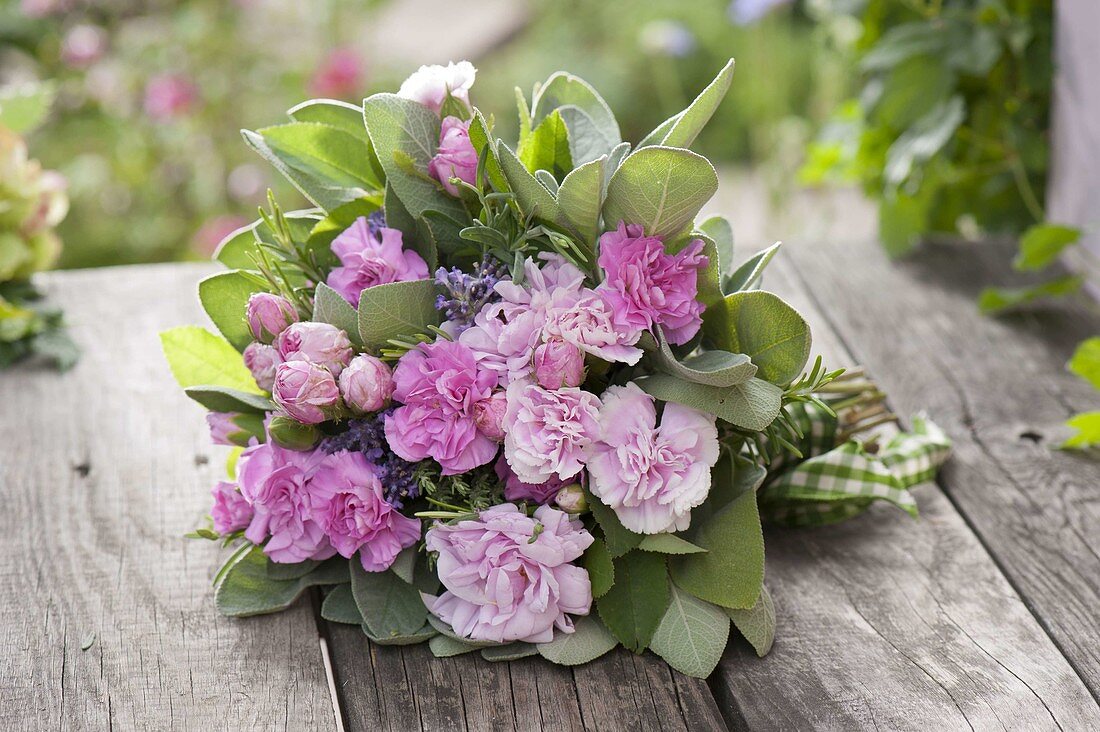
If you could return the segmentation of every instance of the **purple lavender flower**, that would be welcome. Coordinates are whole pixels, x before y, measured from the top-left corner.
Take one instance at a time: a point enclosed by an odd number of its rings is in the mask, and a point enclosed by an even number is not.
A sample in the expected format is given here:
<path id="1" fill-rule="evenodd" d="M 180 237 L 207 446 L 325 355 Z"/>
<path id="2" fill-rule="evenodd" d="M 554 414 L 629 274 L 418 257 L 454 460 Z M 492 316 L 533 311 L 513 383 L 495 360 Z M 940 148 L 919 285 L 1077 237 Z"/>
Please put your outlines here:
<path id="1" fill-rule="evenodd" d="M 450 326 L 453 335 L 457 335 L 471 326 L 477 313 L 486 305 L 501 300 L 500 296 L 494 289 L 497 283 L 509 277 L 507 266 L 497 260 L 487 257 L 470 272 L 466 273 L 457 268 L 453 268 L 449 271 L 441 267 L 436 271 L 436 282 L 444 287 L 449 295 L 438 295 L 435 308 L 443 313 Z"/>
<path id="2" fill-rule="evenodd" d="M 320 447 L 327 453 L 345 451 L 362 453 L 367 460 L 374 465 L 376 473 L 383 487 L 385 500 L 399 510 L 404 507 L 404 501 L 419 497 L 419 487 L 415 474 L 415 463 L 406 461 L 393 454 L 388 448 L 384 432 L 384 419 L 396 408 L 389 408 L 363 419 L 352 419 L 347 422 L 348 429 L 342 433 L 325 438 Z"/>

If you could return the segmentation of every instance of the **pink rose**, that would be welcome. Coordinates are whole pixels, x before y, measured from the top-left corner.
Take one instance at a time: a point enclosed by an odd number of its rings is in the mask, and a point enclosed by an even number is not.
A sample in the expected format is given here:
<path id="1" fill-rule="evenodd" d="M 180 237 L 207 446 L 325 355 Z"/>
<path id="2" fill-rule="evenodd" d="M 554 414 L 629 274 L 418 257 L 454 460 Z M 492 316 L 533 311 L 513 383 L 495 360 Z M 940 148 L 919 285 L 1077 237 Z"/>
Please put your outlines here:
<path id="1" fill-rule="evenodd" d="M 584 355 L 576 346 L 559 339 L 551 339 L 536 348 L 534 352 L 533 361 L 536 379 L 541 387 L 552 390 L 567 387 L 576 387 L 581 385 L 585 377 Z"/>
<path id="2" fill-rule="evenodd" d="M 387 570 L 403 548 L 414 545 L 420 539 L 421 525 L 419 520 L 402 515 L 384 500 L 382 486 L 371 465 L 360 452 L 339 452 L 331 455 L 320 465 L 309 484 L 314 515 L 324 528 L 329 540 L 341 556 L 350 558 L 358 551 L 365 571 L 376 572 Z"/>
<path id="3" fill-rule="evenodd" d="M 459 196 L 458 187 L 450 181 L 451 177 L 458 178 L 471 185 L 475 183 L 478 160 L 478 156 L 470 140 L 468 130 L 470 123 L 448 115 L 442 122 L 439 146 L 435 155 L 428 164 L 428 171 L 431 176 L 437 179 L 452 196 Z"/>
<path id="4" fill-rule="evenodd" d="M 333 417 L 340 411 L 341 406 L 339 389 L 331 372 L 322 366 L 306 361 L 292 361 L 280 364 L 276 371 L 275 381 L 272 392 L 274 401 L 289 416 L 304 424 L 317 424 Z"/>
<path id="5" fill-rule="evenodd" d="M 246 308 L 246 318 L 253 337 L 258 341 L 269 344 L 291 324 L 299 320 L 298 313 L 292 304 L 281 296 L 270 293 L 262 292 L 250 295 Z"/>
<path id="6" fill-rule="evenodd" d="M 390 367 L 380 360 L 366 353 L 355 357 L 345 369 L 340 373 L 339 382 L 340 391 L 345 403 L 352 412 L 360 415 L 377 411 L 385 406 L 394 390 L 394 383 Z"/>
<path id="7" fill-rule="evenodd" d="M 540 484 L 532 484 L 526 483 L 519 479 L 509 466 L 505 456 L 501 455 L 495 463 L 494 468 L 497 476 L 504 484 L 504 496 L 507 501 L 518 503 L 526 501 L 541 504 L 549 504 L 561 488 L 567 483 L 555 476 Z"/>
<path id="8" fill-rule="evenodd" d="M 237 412 L 207 412 L 206 419 L 209 428 L 212 442 L 218 445 L 226 445 L 247 446 L 251 438 L 255 436 L 252 431 L 241 426 L 237 421 L 244 416 Z"/>
<path id="9" fill-rule="evenodd" d="M 595 395 L 575 387 L 549 391 L 533 384 L 513 382 L 507 390 L 508 408 L 505 418 L 505 455 L 509 465 L 518 478 L 526 483 L 541 484 L 556 476 L 565 481 L 578 474 L 583 467 L 585 450 L 598 434 L 600 401 Z"/>
<path id="10" fill-rule="evenodd" d="M 457 636 L 479 641 L 544 643 L 553 640 L 554 628 L 566 633 L 574 632 L 572 615 L 588 615 L 592 601 L 591 584 L 586 570 L 573 564 L 594 540 L 579 521 L 546 505 L 537 509 L 532 519 L 512 504 L 501 504 L 481 512 L 477 520 L 465 520 L 453 525 L 437 523 L 426 534 L 426 549 L 438 552 L 437 572 L 446 590 L 440 597 L 424 596 L 430 612 L 451 626 Z"/>
<path id="11" fill-rule="evenodd" d="M 282 361 L 276 349 L 272 346 L 254 342 L 245 347 L 243 354 L 244 362 L 261 389 L 270 392 L 273 387 L 276 368 Z"/>
<path id="12" fill-rule="evenodd" d="M 507 399 L 504 391 L 497 391 L 488 398 L 477 402 L 474 406 L 474 420 L 477 427 L 482 434 L 498 442 L 504 439 L 503 422 L 507 407 Z"/>
<path id="13" fill-rule="evenodd" d="M 292 324 L 279 335 L 275 342 L 275 346 L 283 362 L 305 361 L 324 367 L 336 377 L 349 362 L 353 353 L 350 341 L 345 331 L 326 323 L 307 321 Z"/>
<path id="14" fill-rule="evenodd" d="M 394 398 L 404 404 L 385 418 L 385 435 L 392 450 L 401 458 L 414 462 L 431 457 L 441 465 L 445 475 L 458 474 L 489 462 L 497 453 L 497 442 L 477 428 L 475 406 L 490 397 L 498 379 L 493 372 L 480 368 L 469 348 L 458 342 L 439 340 L 402 355 L 394 374 Z"/>
<path id="15" fill-rule="evenodd" d="M 225 536 L 248 526 L 252 519 L 254 512 L 249 503 L 237 489 L 236 484 L 222 481 L 217 483 L 211 491 L 214 501 L 211 511 L 214 529 L 218 534 Z"/>
<path id="16" fill-rule="evenodd" d="M 241 493 L 255 512 L 244 536 L 255 545 L 267 541 L 263 551 L 273 562 L 296 563 L 309 559 L 322 560 L 335 554 L 322 526 L 314 517 L 310 497 L 310 482 L 316 469 L 326 456 L 322 451 L 302 452 L 287 450 L 266 442 L 244 450 L 238 462 L 237 472 Z"/>
<path id="17" fill-rule="evenodd" d="M 327 279 L 327 284 L 338 292 L 354 306 L 358 307 L 361 291 L 369 287 L 400 281 L 420 280 L 428 277 L 427 263 L 414 251 L 403 249 L 401 230 L 381 226 L 378 236 L 372 235 L 367 217 L 360 217 L 332 241 L 331 250 L 340 260 L 342 265 L 333 269 Z"/>
<path id="18" fill-rule="evenodd" d="M 654 325 L 661 325 L 669 341 L 674 344 L 687 343 L 698 331 L 702 322 L 703 304 L 696 299 L 698 272 L 708 266 L 708 257 L 702 254 L 704 243 L 701 239 L 694 239 L 676 254 L 668 254 L 660 238 L 643 236 L 643 227 L 620 222 L 618 229 L 601 235 L 599 244 L 600 250 L 599 263 L 607 275 L 598 290 L 612 306 L 616 324 L 623 328 L 652 329 Z"/>
<path id="19" fill-rule="evenodd" d="M 634 532 L 649 534 L 684 530 L 689 527 L 691 509 L 703 503 L 711 488 L 711 470 L 720 455 L 714 416 L 671 402 L 665 404 L 661 424 L 657 427 L 654 400 L 632 382 L 624 386 L 611 386 L 603 396 L 599 417 L 599 436 L 589 447 L 587 466 L 592 493 L 613 509 L 624 526 Z"/>
<path id="20" fill-rule="evenodd" d="M 469 104 L 469 90 L 475 81 L 476 69 L 467 60 L 456 63 L 450 62 L 446 67 L 438 65 L 422 66 L 401 84 L 397 96 L 415 101 L 428 107 L 438 114 L 448 94 L 464 103 Z"/>

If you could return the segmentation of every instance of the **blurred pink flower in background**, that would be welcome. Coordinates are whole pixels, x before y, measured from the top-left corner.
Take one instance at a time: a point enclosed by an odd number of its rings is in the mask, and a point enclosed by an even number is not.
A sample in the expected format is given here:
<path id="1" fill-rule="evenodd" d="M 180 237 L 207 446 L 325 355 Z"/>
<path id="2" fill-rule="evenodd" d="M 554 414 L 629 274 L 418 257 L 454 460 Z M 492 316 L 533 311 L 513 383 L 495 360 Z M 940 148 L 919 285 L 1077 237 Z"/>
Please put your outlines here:
<path id="1" fill-rule="evenodd" d="M 364 62 L 356 52 L 348 48 L 337 48 L 329 53 L 316 68 L 309 83 L 310 93 L 316 96 L 342 98 L 360 96 L 364 85 L 366 73 Z"/>
<path id="2" fill-rule="evenodd" d="M 64 63 L 74 69 L 83 69 L 87 68 L 100 59 L 107 49 L 108 41 L 107 33 L 102 27 L 89 24 L 81 24 L 72 27 L 66 34 L 62 42 L 61 53 L 61 58 Z"/>
<path id="3" fill-rule="evenodd" d="M 195 234 L 192 240 L 193 248 L 198 252 L 208 256 L 213 254 L 222 240 L 238 229 L 251 223 L 243 216 L 229 214 L 215 217 L 205 222 Z"/>
<path id="4" fill-rule="evenodd" d="M 62 13 L 72 9 L 75 4 L 73 0 L 21 0 L 20 5 L 21 12 L 25 15 L 32 18 L 41 18 Z"/>
<path id="5" fill-rule="evenodd" d="M 161 74 L 150 78 L 145 86 L 144 110 L 147 115 L 156 121 L 166 121 L 183 115 L 193 110 L 199 100 L 198 88 L 189 78 L 181 74 Z"/>

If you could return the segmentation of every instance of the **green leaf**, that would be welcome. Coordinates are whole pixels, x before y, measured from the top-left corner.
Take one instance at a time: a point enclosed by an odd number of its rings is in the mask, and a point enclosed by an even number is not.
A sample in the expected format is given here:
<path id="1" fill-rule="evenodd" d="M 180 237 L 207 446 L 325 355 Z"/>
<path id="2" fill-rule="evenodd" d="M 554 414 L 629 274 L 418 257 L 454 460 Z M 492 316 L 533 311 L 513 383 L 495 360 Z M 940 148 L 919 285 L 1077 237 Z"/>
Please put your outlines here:
<path id="1" fill-rule="evenodd" d="M 338 557 L 327 561 L 310 573 L 291 580 L 272 579 L 268 573 L 269 560 L 258 546 L 242 555 L 228 568 L 216 589 L 215 600 L 219 612 L 230 617 L 242 617 L 277 612 L 288 608 L 300 594 L 311 585 L 340 584 L 348 582 L 348 561 Z"/>
<path id="2" fill-rule="evenodd" d="M 0 89 L 0 127 L 6 128 L 18 135 L 27 135 L 43 122 L 54 102 L 57 92 L 56 84 L 48 82 L 46 83 L 28 83 L 13 85 Z"/>
<path id="3" fill-rule="evenodd" d="M 706 351 L 679 362 L 663 334 L 660 330 L 658 336 L 659 349 L 654 355 L 657 367 L 666 373 L 689 382 L 719 387 L 727 387 L 747 381 L 756 374 L 757 368 L 745 354 L 734 353 L 718 350 Z"/>
<path id="4" fill-rule="evenodd" d="M 879 203 L 879 236 L 888 255 L 892 257 L 902 256 L 910 252 L 919 242 L 921 237 L 929 229 L 930 196 L 911 196 L 898 192 L 892 196 L 884 197 Z"/>
<path id="5" fill-rule="evenodd" d="M 660 144 L 669 147 L 688 148 L 707 124 L 725 97 L 731 84 L 734 70 L 734 59 L 731 58 L 715 78 L 684 111 L 674 117 L 675 121 L 665 135 Z"/>
<path id="6" fill-rule="evenodd" d="M 517 660 L 538 654 L 538 649 L 535 644 L 519 642 L 516 642 L 501 646 L 492 646 L 481 649 L 480 654 L 486 660 L 492 662 L 504 662 Z"/>
<path id="7" fill-rule="evenodd" d="M 624 527 L 612 509 L 586 490 L 585 495 L 591 512 L 603 531 L 607 550 L 612 557 L 618 557 L 628 552 L 639 544 L 643 540 L 643 535 L 634 533 Z"/>
<path id="8" fill-rule="evenodd" d="M 1077 347 L 1067 366 L 1070 371 L 1088 382 L 1095 388 L 1100 390 L 1100 336 L 1095 336 L 1081 342 Z"/>
<path id="9" fill-rule="evenodd" d="M 399 578 L 396 574 L 387 570 L 382 572 L 368 572 L 363 569 L 361 562 L 353 560 L 349 562 L 351 569 L 351 589 L 357 606 L 372 637 L 385 638 L 410 635 L 422 630 L 428 613 L 417 589 Z"/>
<path id="10" fill-rule="evenodd" d="M 433 615 L 429 614 L 427 618 L 428 622 L 440 635 L 462 643 L 467 646 L 469 646 L 471 650 L 488 647 L 499 647 L 507 645 L 493 641 L 482 641 L 459 637 L 448 624 L 437 617 Z"/>
<path id="11" fill-rule="evenodd" d="M 1067 275 L 1033 285 L 1017 288 L 985 288 L 979 296 L 978 303 L 982 312 L 986 314 L 999 314 L 1008 310 L 1021 307 L 1037 300 L 1048 297 L 1053 298 L 1063 297 L 1077 292 L 1084 282 L 1084 278 L 1076 275 Z"/>
<path id="12" fill-rule="evenodd" d="M 758 368 L 758 376 L 774 384 L 785 385 L 800 375 L 808 360 L 811 344 L 810 329 L 800 314 L 780 298 L 772 293 L 760 291 L 747 291 L 730 294 L 720 303 L 707 309 L 703 317 L 703 332 L 718 348 L 734 353 L 742 353 L 748 356 Z"/>
<path id="13" fill-rule="evenodd" d="M 555 179 L 560 179 L 573 169 L 572 157 L 570 152 L 568 132 L 560 115 L 555 111 L 541 122 L 526 139 L 523 145 L 518 148 L 517 153 L 520 160 L 533 175 L 540 170 L 548 171 Z"/>
<path id="14" fill-rule="evenodd" d="M 599 222 L 604 193 L 603 184 L 606 156 L 584 164 L 569 172 L 561 183 L 557 196 L 557 201 L 564 216 L 571 226 L 580 236 L 584 242 L 594 245 L 599 235 Z"/>
<path id="15" fill-rule="evenodd" d="M 599 137 L 608 142 L 607 149 L 593 151 L 598 155 L 608 152 L 622 140 L 618 124 L 610 107 L 588 83 L 576 76 L 563 72 L 557 72 L 539 87 L 534 97 L 532 107 L 532 122 L 537 125 L 556 110 L 572 107 L 582 112 L 590 121 Z M 581 131 L 581 135 L 588 136 L 588 131 Z M 577 164 L 589 161 L 577 159 Z M 574 117 L 574 124 L 579 117 Z M 575 132 L 570 126 L 570 133 Z"/>
<path id="16" fill-rule="evenodd" d="M 271 411 L 275 409 L 274 403 L 266 397 L 258 394 L 212 385 L 201 385 L 184 388 L 186 395 L 211 411 L 220 412 L 229 412 L 262 413 Z"/>
<path id="17" fill-rule="evenodd" d="M 610 589 L 614 582 L 614 570 L 613 559 L 604 540 L 596 538 L 583 555 L 584 568 L 588 571 L 591 583 L 593 597 L 598 598 L 604 595 Z"/>
<path id="18" fill-rule="evenodd" d="M 961 95 L 955 95 L 929 111 L 914 122 L 889 148 L 884 169 L 884 177 L 887 185 L 898 186 L 908 179 L 915 166 L 927 161 L 942 150 L 952 138 L 965 118 L 966 112 L 965 101 Z"/>
<path id="19" fill-rule="evenodd" d="M 719 272 L 724 275 L 732 266 L 734 251 L 734 236 L 731 223 L 725 217 L 716 215 L 708 218 L 698 225 L 699 230 L 706 234 L 714 243 L 718 258 Z"/>
<path id="20" fill-rule="evenodd" d="M 955 73 L 943 63 L 943 59 L 931 56 L 918 56 L 903 62 L 890 71 L 884 80 L 884 89 L 873 108 L 871 115 L 874 121 L 895 130 L 905 130 L 929 110 L 948 98 L 955 86 Z"/>
<path id="21" fill-rule="evenodd" d="M 706 678 L 716 667 L 724 651 L 729 637 L 730 619 L 722 609 L 696 598 L 672 585 L 669 606 L 652 639 L 650 647 L 673 668 L 691 677 Z"/>
<path id="22" fill-rule="evenodd" d="M 665 558 L 657 554 L 633 551 L 615 560 L 615 582 L 605 595 L 597 600 L 597 606 L 600 617 L 614 636 L 629 650 L 640 653 L 648 647 L 651 639 L 669 604 L 670 592 Z"/>
<path id="23" fill-rule="evenodd" d="M 601 129 L 598 123 L 585 111 L 575 106 L 569 105 L 558 108 L 557 112 L 561 117 L 568 131 L 568 144 L 573 165 L 578 166 L 595 160 L 611 152 L 619 143 L 619 139 L 607 130 Z"/>
<path id="24" fill-rule="evenodd" d="M 488 148 L 485 160 L 485 174 L 490 184 L 498 191 L 506 191 L 510 190 L 500 165 L 495 145 L 492 141 L 489 127 L 481 112 L 476 109 L 469 128 L 470 140 L 480 159 L 483 151 Z M 521 133 L 521 142 L 524 138 Z"/>
<path id="25" fill-rule="evenodd" d="M 723 291 L 727 294 L 748 290 L 759 282 L 765 269 L 770 261 L 779 250 L 781 243 L 778 242 L 746 260 L 733 274 L 726 278 L 723 284 Z"/>
<path id="26" fill-rule="evenodd" d="M 670 559 L 671 576 L 675 583 L 698 598 L 729 608 L 751 608 L 756 602 L 762 587 L 764 568 L 764 545 L 755 491 L 744 492 L 702 522 L 694 522 L 687 535 L 691 542 L 709 551 L 705 553 L 676 556 Z"/>
<path id="27" fill-rule="evenodd" d="M 782 389 L 768 382 L 755 378 L 727 387 L 718 387 L 690 382 L 670 375 L 654 374 L 637 380 L 638 386 L 658 400 L 676 402 L 718 417 L 734 425 L 748 430 L 759 431 L 766 429 L 778 415 L 781 407 Z"/>
<path id="28" fill-rule="evenodd" d="M 438 632 L 430 625 L 426 624 L 419 630 L 411 634 L 395 635 L 380 637 L 373 635 L 369 628 L 364 624 L 361 627 L 365 635 L 374 643 L 378 645 L 389 646 L 414 645 L 431 639 L 438 636 Z"/>
<path id="29" fill-rule="evenodd" d="M 663 533 L 646 536 L 638 546 L 639 550 L 657 553 L 679 555 L 707 552 L 704 548 L 697 546 L 674 534 L 668 533 Z"/>
<path id="30" fill-rule="evenodd" d="M 320 566 L 321 562 L 312 560 L 307 560 L 297 563 L 286 563 L 268 562 L 267 567 L 267 573 L 269 578 L 282 581 L 298 579 L 308 574 Z"/>
<path id="31" fill-rule="evenodd" d="M 534 214 L 541 220 L 565 228 L 569 227 L 568 221 L 554 196 L 529 172 L 507 145 L 499 140 L 496 146 L 502 171 L 507 180 L 509 189 L 515 194 L 517 202 L 524 213 L 529 215 Z"/>
<path id="32" fill-rule="evenodd" d="M 706 308 L 720 301 L 724 295 L 721 285 L 721 265 L 715 242 L 711 238 L 701 231 L 691 231 L 664 241 L 664 245 L 667 252 L 671 254 L 677 254 L 695 241 L 703 242 L 702 254 L 707 258 L 707 266 L 697 271 L 697 298 Z"/>
<path id="33" fill-rule="evenodd" d="M 350 584 L 341 584 L 336 586 L 326 595 L 322 604 L 321 612 L 322 618 L 331 622 L 355 625 L 362 625 L 362 617 L 355 603 Z"/>
<path id="34" fill-rule="evenodd" d="M 358 106 L 337 100 L 327 99 L 313 99 L 301 103 L 291 108 L 287 113 L 290 118 L 297 122 L 308 122 L 324 124 L 341 130 L 364 141 L 369 139 L 363 117 L 362 109 Z"/>
<path id="35" fill-rule="evenodd" d="M 344 204 L 328 212 L 327 216 L 315 223 L 305 239 L 296 239 L 300 241 L 305 241 L 307 249 L 315 258 L 319 266 L 325 269 L 337 266 L 341 263 L 331 249 L 332 242 L 359 218 L 368 216 L 379 209 L 379 201 L 375 198 L 364 198 Z M 407 241 L 402 243 L 408 248 Z"/>
<path id="36" fill-rule="evenodd" d="M 537 651 L 544 658 L 556 664 L 568 666 L 582 665 L 598 658 L 615 648 L 618 642 L 614 637 L 597 618 L 590 616 L 574 617 L 574 632 L 569 634 L 556 630 L 552 642 L 537 644 Z"/>
<path id="37" fill-rule="evenodd" d="M 240 354 L 230 343 L 202 328 L 194 326 L 183 326 L 161 332 L 160 336 L 163 350 L 172 372 L 181 387 L 204 386 L 214 385 L 256 394 L 262 393 L 251 374 L 245 366 Z"/>
<path id="38" fill-rule="evenodd" d="M 724 608 L 726 612 L 738 630 L 752 646 L 759 657 L 764 657 L 770 650 L 774 641 L 776 626 L 776 618 L 774 604 L 767 587 L 762 585 L 760 595 L 756 603 L 749 609 L 740 609 Z"/>
<path id="39" fill-rule="evenodd" d="M 1031 226 L 1021 237 L 1019 252 L 1013 261 L 1013 267 L 1020 271 L 1040 271 L 1053 263 L 1066 247 L 1079 241 L 1081 234 L 1080 229 L 1047 223 Z"/>
<path id="40" fill-rule="evenodd" d="M 1076 415 L 1067 420 L 1066 425 L 1077 432 L 1073 435 L 1059 446 L 1064 449 L 1080 449 L 1100 447 L 1100 411 L 1093 411 Z"/>
<path id="41" fill-rule="evenodd" d="M 704 157 L 683 149 L 660 147 L 645 147 L 628 156 L 610 179 L 603 209 L 605 227 L 614 229 L 621 221 L 642 225 L 646 234 L 663 238 L 675 236 L 689 227 L 700 210 L 717 190 L 717 175 L 712 165 Z"/>
<path id="42" fill-rule="evenodd" d="M 435 308 L 436 286 L 432 280 L 418 280 L 389 283 L 366 288 L 361 293 L 358 311 L 358 329 L 362 344 L 369 349 L 377 350 L 386 345 L 388 340 L 402 336 L 409 336 L 428 332 L 427 326 L 439 324 L 439 314 Z"/>
<path id="43" fill-rule="evenodd" d="M 242 351 L 254 340 L 246 318 L 247 303 L 251 295 L 258 292 L 263 292 L 268 289 L 253 276 L 239 269 L 215 274 L 200 281 L 198 288 L 200 302 L 210 319 L 222 334 L 238 351 Z"/>
<path id="44" fill-rule="evenodd" d="M 419 218 L 425 210 L 435 210 L 462 221 L 468 220 L 467 212 L 459 200 L 448 195 L 434 181 L 403 169 L 399 159 L 405 159 L 426 176 L 428 165 L 438 146 L 440 131 L 440 119 L 428 108 L 414 101 L 386 93 L 373 95 L 364 101 L 364 117 L 375 151 L 386 174 L 388 183 L 414 218 Z"/>
<path id="45" fill-rule="evenodd" d="M 238 229 L 225 238 L 219 245 L 214 255 L 215 259 L 231 269 L 255 269 L 256 264 L 252 257 L 257 250 L 259 241 L 273 242 L 272 233 L 264 221 L 260 219 L 247 226 Z M 307 241 L 312 228 L 322 218 L 317 209 L 284 212 L 293 238 L 297 241 Z"/>
<path id="46" fill-rule="evenodd" d="M 430 650 L 435 657 L 440 658 L 447 658 L 472 652 L 481 648 L 478 645 L 464 642 L 460 639 L 440 634 L 433 637 L 428 641 Z"/>
<path id="47" fill-rule="evenodd" d="M 358 314 L 355 308 L 350 305 L 344 297 L 324 283 L 319 283 L 316 289 L 312 321 L 328 323 L 346 332 L 352 342 L 357 345 L 361 345 L 358 326 Z"/>

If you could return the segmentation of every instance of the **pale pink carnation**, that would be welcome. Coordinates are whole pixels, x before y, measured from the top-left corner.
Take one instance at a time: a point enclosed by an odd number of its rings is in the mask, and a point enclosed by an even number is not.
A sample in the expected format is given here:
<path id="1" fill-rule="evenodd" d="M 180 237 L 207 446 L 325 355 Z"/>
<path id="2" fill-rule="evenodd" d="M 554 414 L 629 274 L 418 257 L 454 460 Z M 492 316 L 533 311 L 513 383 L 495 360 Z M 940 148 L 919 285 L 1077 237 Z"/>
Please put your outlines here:
<path id="1" fill-rule="evenodd" d="M 651 329 L 656 325 L 662 326 L 668 340 L 674 344 L 685 344 L 698 332 L 702 322 L 703 304 L 696 299 L 698 272 L 708 266 L 708 257 L 702 254 L 704 243 L 701 239 L 692 240 L 676 254 L 668 254 L 660 237 L 644 236 L 642 226 L 620 223 L 617 230 L 607 232 L 600 237 L 599 263 L 605 273 L 605 278 L 598 290 L 612 306 L 616 324 L 624 328 Z"/>
<path id="2" fill-rule="evenodd" d="M 478 160 L 478 156 L 470 140 L 468 130 L 470 122 L 449 116 L 442 121 L 438 150 L 427 166 L 429 174 L 440 182 L 451 196 L 459 196 L 458 187 L 449 179 L 457 178 L 471 185 L 475 182 Z"/>
<path id="3" fill-rule="evenodd" d="M 328 276 L 326 284 L 342 295 L 347 301 L 357 308 L 362 290 L 378 285 L 401 281 L 419 280 L 428 278 L 428 266 L 418 253 L 403 248 L 401 230 L 381 227 L 378 236 L 371 235 L 367 217 L 359 217 L 331 242 L 331 249 L 341 262 L 341 266 L 334 268 Z"/>
<path id="4" fill-rule="evenodd" d="M 241 492 L 255 512 L 244 536 L 255 545 L 265 542 L 264 553 L 274 562 L 295 563 L 310 559 L 318 560 L 330 557 L 336 552 L 313 513 L 309 485 L 315 471 L 326 456 L 322 451 L 303 452 L 284 449 L 270 443 L 264 443 L 245 449 L 238 462 L 237 473 Z"/>
<path id="5" fill-rule="evenodd" d="M 382 486 L 371 465 L 361 452 L 339 452 L 329 456 L 317 469 L 310 483 L 312 514 L 323 527 L 332 545 L 341 556 L 351 558 L 358 550 L 361 564 L 367 572 L 380 572 L 389 568 L 401 550 L 416 543 L 420 539 L 421 525 L 419 520 L 402 515 L 384 499 Z"/>
<path id="6" fill-rule="evenodd" d="M 222 481 L 216 484 L 211 492 L 214 500 L 210 514 L 213 521 L 213 529 L 220 535 L 224 536 L 247 527 L 251 521 L 254 513 L 252 508 L 247 500 L 237 489 L 236 484 Z"/>
<path id="7" fill-rule="evenodd" d="M 574 631 L 572 615 L 588 615 L 592 600 L 591 583 L 586 570 L 573 564 L 594 541 L 581 522 L 555 509 L 543 505 L 529 518 L 513 504 L 501 504 L 481 512 L 476 520 L 465 520 L 453 525 L 437 523 L 426 533 L 426 549 L 438 552 L 437 572 L 446 590 L 439 597 L 423 596 L 430 612 L 451 626 L 457 636 L 479 641 L 544 643 L 552 640 L 555 628 L 568 634 Z M 536 534 L 538 524 L 543 528 Z"/>
<path id="8" fill-rule="evenodd" d="M 326 368 L 335 376 L 339 376 L 344 367 L 348 364 L 354 351 L 346 332 L 328 323 L 309 321 L 293 323 L 280 333 L 274 344 L 283 362 L 305 361 Z"/>
<path id="9" fill-rule="evenodd" d="M 469 91 L 475 80 L 476 68 L 469 61 L 461 61 L 457 63 L 451 62 L 447 66 L 429 65 L 422 66 L 402 83 L 397 94 L 403 98 L 410 99 L 426 106 L 438 114 L 448 94 L 469 105 Z"/>
<path id="10" fill-rule="evenodd" d="M 584 355 L 575 345 L 558 339 L 550 339 L 535 349 L 533 356 L 533 365 L 536 379 L 541 387 L 548 389 L 580 386 L 584 379 L 585 374 Z"/>
<path id="11" fill-rule="evenodd" d="M 415 461 L 431 458 L 439 462 L 445 475 L 458 474 L 489 462 L 497 452 L 498 442 L 478 428 L 476 404 L 490 398 L 497 383 L 496 373 L 479 367 L 472 351 L 461 343 L 443 340 L 424 345 L 402 356 L 394 373 L 394 399 L 403 404 L 385 419 L 385 434 L 391 449 L 404 460 Z"/>
<path id="12" fill-rule="evenodd" d="M 505 418 L 505 455 L 509 465 L 518 478 L 526 483 L 541 484 L 554 477 L 566 480 L 578 474 L 584 466 L 585 451 L 599 432 L 598 420 L 600 401 L 595 395 L 577 388 L 567 388 L 551 391 L 529 383 L 513 382 L 507 390 L 508 408 Z"/>
<path id="13" fill-rule="evenodd" d="M 714 416 L 671 402 L 665 404 L 661 424 L 657 427 L 654 400 L 632 382 L 624 386 L 612 386 L 603 395 L 599 418 L 599 436 L 588 448 L 587 467 L 591 492 L 612 509 L 624 526 L 634 532 L 649 534 L 684 530 L 689 527 L 691 509 L 703 503 L 711 488 L 711 470 L 720 455 Z"/>

